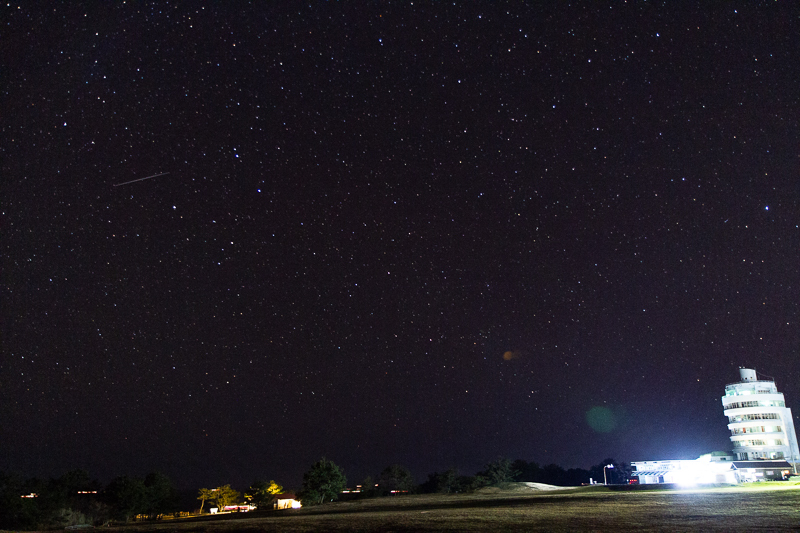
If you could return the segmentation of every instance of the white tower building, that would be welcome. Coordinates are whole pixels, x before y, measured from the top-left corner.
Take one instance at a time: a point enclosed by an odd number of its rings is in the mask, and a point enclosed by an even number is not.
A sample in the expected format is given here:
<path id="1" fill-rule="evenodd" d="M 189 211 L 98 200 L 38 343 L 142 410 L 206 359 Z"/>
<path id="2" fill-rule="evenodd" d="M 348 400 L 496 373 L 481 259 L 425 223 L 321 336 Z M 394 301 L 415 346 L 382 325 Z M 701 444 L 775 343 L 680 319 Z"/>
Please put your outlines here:
<path id="1" fill-rule="evenodd" d="M 734 456 L 740 461 L 757 460 L 783 460 L 797 464 L 800 460 L 800 452 L 791 412 L 785 405 L 784 395 L 778 391 L 773 380 L 759 380 L 754 369 L 740 368 L 741 382 L 726 385 L 725 395 L 722 399 L 724 414 L 728 417 Z"/>

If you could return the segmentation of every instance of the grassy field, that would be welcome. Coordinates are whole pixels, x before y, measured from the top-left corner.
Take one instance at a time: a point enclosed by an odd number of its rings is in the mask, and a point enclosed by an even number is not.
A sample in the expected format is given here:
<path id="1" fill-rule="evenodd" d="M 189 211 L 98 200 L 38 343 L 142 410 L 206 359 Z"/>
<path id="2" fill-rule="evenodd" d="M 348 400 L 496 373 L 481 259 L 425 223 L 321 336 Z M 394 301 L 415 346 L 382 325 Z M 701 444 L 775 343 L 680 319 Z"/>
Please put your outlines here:
<path id="1" fill-rule="evenodd" d="M 602 486 L 546 491 L 498 490 L 466 495 L 416 495 L 337 503 L 295 510 L 240 514 L 126 526 L 118 529 L 125 532 L 278 531 L 312 532 L 318 531 L 391 532 L 416 531 L 660 531 L 800 531 L 800 485 L 772 483 L 733 487 L 684 490 L 640 490 L 632 491 L 610 490 Z"/>

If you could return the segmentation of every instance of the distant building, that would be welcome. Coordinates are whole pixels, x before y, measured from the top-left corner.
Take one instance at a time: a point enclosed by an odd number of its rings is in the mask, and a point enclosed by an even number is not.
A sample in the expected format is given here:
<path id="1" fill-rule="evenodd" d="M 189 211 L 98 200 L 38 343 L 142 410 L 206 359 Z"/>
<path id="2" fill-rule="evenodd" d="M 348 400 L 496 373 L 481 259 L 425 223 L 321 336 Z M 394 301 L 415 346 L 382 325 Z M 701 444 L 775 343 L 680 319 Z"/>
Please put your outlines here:
<path id="1" fill-rule="evenodd" d="M 754 369 L 740 368 L 741 381 L 726 386 L 722 402 L 733 445 L 733 452 L 713 452 L 702 456 L 695 460 L 669 460 L 632 462 L 632 477 L 642 484 L 671 483 L 684 485 L 701 484 L 733 484 L 744 482 L 787 479 L 800 465 L 800 453 L 791 411 L 785 404 L 784 395 L 778 391 L 772 379 L 759 379 Z"/>
<path id="2" fill-rule="evenodd" d="M 728 417 L 734 456 L 739 461 L 755 461 L 786 460 L 796 464 L 800 459 L 800 453 L 791 410 L 785 406 L 784 395 L 778 391 L 773 380 L 758 379 L 756 371 L 752 369 L 740 368 L 741 381 L 727 385 L 722 400 L 724 415 Z"/>
<path id="3" fill-rule="evenodd" d="M 725 452 L 714 452 L 704 455 L 694 460 L 668 460 L 631 462 L 632 471 L 631 476 L 637 478 L 640 484 L 650 484 L 667 483 L 687 485 L 702 484 L 734 484 L 738 482 L 733 466 L 733 456 Z"/>
<path id="4" fill-rule="evenodd" d="M 792 466 L 786 461 L 736 461 L 732 462 L 738 482 L 747 482 L 771 480 L 780 480 L 787 479 L 792 473 Z"/>
<path id="5" fill-rule="evenodd" d="M 283 493 L 275 496 L 274 507 L 276 509 L 288 509 L 299 508 L 302 506 L 301 502 L 296 499 L 296 495 L 293 493 Z"/>
<path id="6" fill-rule="evenodd" d="M 709 484 L 734 484 L 746 482 L 787 479 L 792 471 L 791 465 L 785 461 L 736 461 L 714 458 L 707 454 L 695 460 L 671 460 L 631 462 L 632 470 L 631 477 L 638 479 L 639 484 L 671 484 L 686 485 Z"/>
<path id="7" fill-rule="evenodd" d="M 225 512 L 247 512 L 251 511 L 256 510 L 256 506 L 248 503 L 241 504 L 237 504 L 225 506 L 224 509 Z"/>

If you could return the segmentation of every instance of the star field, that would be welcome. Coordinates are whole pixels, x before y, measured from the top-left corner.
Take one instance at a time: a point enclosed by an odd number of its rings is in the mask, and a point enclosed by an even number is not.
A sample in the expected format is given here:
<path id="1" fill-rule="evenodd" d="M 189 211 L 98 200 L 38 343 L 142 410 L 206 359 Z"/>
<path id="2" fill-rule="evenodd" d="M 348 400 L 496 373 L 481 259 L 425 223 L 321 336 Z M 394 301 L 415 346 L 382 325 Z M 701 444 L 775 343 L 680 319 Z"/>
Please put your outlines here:
<path id="1" fill-rule="evenodd" d="M 470 474 L 498 455 L 586 468 L 607 456 L 625 461 L 684 458 L 731 447 L 719 399 L 742 365 L 774 377 L 796 414 L 800 411 L 798 276 L 800 237 L 798 154 L 798 9 L 795 5 L 735 3 L 703 8 L 646 3 L 566 5 L 404 3 L 126 4 L 3 6 L 3 321 L 0 372 L 0 469 L 45 476 L 80 467 L 101 478 L 161 470 L 187 488 L 267 478 L 294 487 L 309 464 L 325 454 L 356 480 L 399 462 L 418 476 L 455 466 Z M 587 425 L 586 412 L 599 405 L 614 415 L 614 430 L 600 433 Z"/>

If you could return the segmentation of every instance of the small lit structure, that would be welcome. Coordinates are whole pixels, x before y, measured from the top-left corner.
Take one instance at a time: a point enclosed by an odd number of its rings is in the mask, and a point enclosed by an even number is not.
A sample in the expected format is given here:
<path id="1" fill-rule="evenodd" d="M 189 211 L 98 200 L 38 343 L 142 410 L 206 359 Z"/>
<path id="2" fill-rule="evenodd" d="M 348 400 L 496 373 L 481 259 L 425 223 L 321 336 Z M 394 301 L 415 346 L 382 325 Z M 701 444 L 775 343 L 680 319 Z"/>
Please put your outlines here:
<path id="1" fill-rule="evenodd" d="M 250 504 L 244 503 L 242 504 L 237 504 L 225 506 L 224 509 L 225 512 L 247 512 L 255 510 L 257 506 Z"/>
<path id="2" fill-rule="evenodd" d="M 725 388 L 725 394 L 722 398 L 724 413 L 729 422 L 728 427 L 731 433 L 730 439 L 733 445 L 733 451 L 739 461 L 763 461 L 786 460 L 796 464 L 800 461 L 800 453 L 791 410 L 785 406 L 784 394 L 778 391 L 774 381 L 770 379 L 759 379 L 754 369 L 739 368 L 741 382 L 729 384 Z"/>
<path id="3" fill-rule="evenodd" d="M 792 472 L 792 466 L 786 461 L 735 461 L 732 463 L 737 478 L 739 482 L 752 482 L 774 480 L 783 480 L 788 478 Z"/>
<path id="4" fill-rule="evenodd" d="M 296 495 L 293 493 L 284 493 L 276 495 L 275 500 L 274 508 L 277 510 L 284 509 L 294 509 L 302 507 L 301 502 L 296 499 Z"/>

